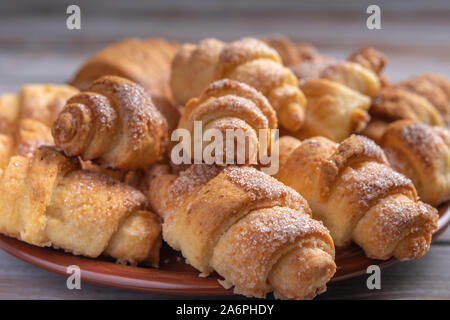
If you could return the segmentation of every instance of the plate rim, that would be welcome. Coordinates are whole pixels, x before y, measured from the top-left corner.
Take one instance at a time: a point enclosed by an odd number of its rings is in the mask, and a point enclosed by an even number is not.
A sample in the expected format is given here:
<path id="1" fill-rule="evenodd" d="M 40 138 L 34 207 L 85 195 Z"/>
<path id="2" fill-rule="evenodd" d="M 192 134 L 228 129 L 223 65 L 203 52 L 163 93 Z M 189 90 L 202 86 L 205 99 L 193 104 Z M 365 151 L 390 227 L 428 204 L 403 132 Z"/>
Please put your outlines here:
<path id="1" fill-rule="evenodd" d="M 213 276 L 201 278 L 198 273 L 183 271 L 177 271 L 121 265 L 113 262 L 74 255 L 49 247 L 38 247 L 4 235 L 0 235 L 0 248 L 9 254 L 23 261 L 41 269 L 67 277 L 69 275 L 66 271 L 69 265 L 81 265 L 81 280 L 98 285 L 141 292 L 176 295 L 219 296 L 225 296 L 234 295 L 233 290 L 224 288 L 218 283 L 219 276 Z M 433 235 L 433 240 L 437 239 L 447 228 L 450 224 L 450 200 L 439 207 L 440 216 L 438 228 Z M 367 274 L 364 266 L 359 270 L 339 275 L 339 271 L 328 283 L 333 283 Z M 366 263 L 379 265 L 381 269 L 400 261 L 394 258 L 384 261 L 366 258 Z M 127 276 L 132 272 L 134 277 Z M 178 280 L 183 277 L 183 281 Z"/>

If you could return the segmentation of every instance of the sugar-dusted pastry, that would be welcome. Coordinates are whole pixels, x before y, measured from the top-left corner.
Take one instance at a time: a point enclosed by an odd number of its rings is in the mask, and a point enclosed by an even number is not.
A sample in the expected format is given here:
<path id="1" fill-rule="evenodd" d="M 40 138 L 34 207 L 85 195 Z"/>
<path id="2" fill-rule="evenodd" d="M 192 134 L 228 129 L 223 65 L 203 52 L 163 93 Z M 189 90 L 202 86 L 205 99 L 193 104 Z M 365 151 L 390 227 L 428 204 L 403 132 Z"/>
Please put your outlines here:
<path id="1" fill-rule="evenodd" d="M 337 144 L 323 137 L 315 137 L 302 142 L 292 137 L 281 137 L 280 142 L 280 168 L 275 177 L 304 196 L 311 207 L 314 218 L 321 220 L 330 231 L 336 246 L 345 246 L 354 241 L 365 251 L 366 255 L 372 258 L 384 260 L 394 257 L 400 260 L 417 259 L 426 253 L 429 247 L 432 234 L 437 228 L 438 215 L 436 209 L 418 200 L 415 188 L 411 180 L 391 169 L 381 148 L 372 141 L 362 136 L 354 135 Z"/>
<path id="2" fill-rule="evenodd" d="M 0 192 L 6 196 L 0 198 L 0 233 L 7 235 L 37 246 L 54 246 L 75 254 L 90 257 L 97 257 L 102 254 L 110 256 L 121 262 L 136 263 L 140 262 L 157 265 L 159 257 L 160 237 L 160 224 L 156 215 L 143 210 L 146 200 L 144 195 L 133 188 L 100 174 L 82 170 L 77 159 L 66 157 L 60 152 L 48 147 L 40 147 L 31 158 L 13 156 L 0 179 Z"/>
<path id="3" fill-rule="evenodd" d="M 227 78 L 245 83 L 260 91 L 265 95 L 276 112 L 280 125 L 291 131 L 298 130 L 302 125 L 304 118 L 305 97 L 299 88 L 296 77 L 288 68 L 284 67 L 277 52 L 258 39 L 245 38 L 229 44 L 213 39 L 202 40 L 199 45 L 187 44 L 182 46 L 174 59 L 172 67 L 171 86 L 174 98 L 179 104 L 185 104 L 190 98 L 198 97 L 207 86 L 214 81 Z"/>
<path id="4" fill-rule="evenodd" d="M 387 156 L 389 162 L 395 170 L 402 173 L 411 179 L 416 187 L 421 200 L 430 204 L 436 206 L 450 199 L 450 130 L 440 127 L 432 127 L 425 124 L 408 120 L 394 122 L 387 127 L 381 140 L 381 144 Z"/>
<path id="5" fill-rule="evenodd" d="M 56 145 L 62 149 L 68 156 L 79 156 L 84 160 L 92 160 L 103 166 L 115 169 L 132 170 L 146 168 L 161 159 L 167 144 L 167 125 L 166 121 L 159 111 L 154 106 L 150 97 L 141 86 L 126 79 L 114 76 L 106 76 L 98 79 L 92 83 L 86 91 L 71 97 L 53 125 L 52 132 Z"/>
<path id="6" fill-rule="evenodd" d="M 372 102 L 370 113 L 372 120 L 363 132 L 363 134 L 369 137 L 373 140 L 379 143 L 385 127 L 391 122 L 398 120 L 408 119 L 434 126 L 444 126 L 445 122 L 442 116 L 439 112 L 427 99 L 420 95 L 400 87 L 392 86 L 382 88 Z"/>
<path id="7" fill-rule="evenodd" d="M 239 156 L 245 156 L 245 162 L 239 164 L 255 164 L 258 159 L 258 149 L 265 147 L 267 151 L 266 154 L 270 154 L 271 136 L 270 129 L 277 129 L 277 120 L 275 112 L 266 98 L 255 89 L 241 82 L 225 79 L 213 82 L 206 88 L 199 97 L 190 99 L 186 105 L 178 127 L 189 131 L 191 136 L 194 137 L 194 122 L 198 121 L 201 125 L 203 135 L 202 152 L 210 146 L 211 137 L 207 138 L 208 130 L 214 129 L 221 133 L 223 137 L 222 156 L 218 159 L 219 155 L 215 154 L 216 160 L 225 163 L 228 158 L 228 152 L 233 160 L 238 160 Z M 230 131 L 235 132 L 239 131 L 246 136 L 245 149 L 237 150 L 238 146 L 234 145 L 235 135 L 229 137 L 233 143 L 233 150 L 227 150 L 227 135 Z M 261 134 L 266 135 L 264 147 L 259 144 Z M 191 138 L 191 157 L 194 158 L 194 138 Z"/>
<path id="8" fill-rule="evenodd" d="M 149 93 L 153 95 L 160 95 L 170 99 L 171 96 L 169 83 L 171 62 L 178 48 L 176 43 L 157 38 L 143 39 L 130 38 L 110 45 L 106 47 L 89 59 L 79 70 L 72 81 L 73 85 L 84 91 L 88 88 L 91 83 L 102 76 L 111 75 L 119 76 L 130 80 L 139 84 Z"/>
<path id="9" fill-rule="evenodd" d="M 205 165 L 193 165 L 179 175 L 161 175 L 152 181 L 149 194 L 151 205 L 163 218 L 163 238 L 173 249 L 181 251 L 187 262 L 205 275 L 215 271 L 224 279 L 221 283 L 226 287 L 234 287 L 234 292 L 248 296 L 263 297 L 272 290 L 277 298 L 288 299 L 302 299 L 311 298 L 324 291 L 326 284 L 335 271 L 333 242 L 327 230 L 322 223 L 311 218 L 308 204 L 298 193 L 260 171 L 250 167 L 239 167 L 231 166 L 223 168 Z"/>
<path id="10" fill-rule="evenodd" d="M 307 106 L 304 126 L 299 131 L 292 134 L 301 139 L 319 135 L 323 136 L 338 142 L 346 138 L 352 133 L 359 132 L 365 127 L 370 118 L 367 111 L 370 106 L 370 98 L 352 89 L 337 82 L 318 78 L 313 78 L 305 81 L 301 87 L 307 98 Z"/>
<path id="11" fill-rule="evenodd" d="M 441 115 L 446 123 L 450 125 L 450 101 L 448 97 L 449 92 L 447 91 L 450 84 L 448 80 L 442 77 L 426 75 L 419 75 L 396 84 L 396 87 L 402 88 L 406 90 L 417 94 L 423 97 L 429 101 L 436 109 Z"/>

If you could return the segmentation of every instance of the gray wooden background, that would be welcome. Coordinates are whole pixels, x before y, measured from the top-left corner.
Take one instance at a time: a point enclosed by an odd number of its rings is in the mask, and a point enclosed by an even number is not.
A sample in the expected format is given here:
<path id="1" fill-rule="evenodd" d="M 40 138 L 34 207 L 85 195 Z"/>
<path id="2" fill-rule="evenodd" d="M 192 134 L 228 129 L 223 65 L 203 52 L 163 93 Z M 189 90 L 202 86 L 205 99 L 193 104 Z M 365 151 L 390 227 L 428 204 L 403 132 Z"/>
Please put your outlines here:
<path id="1" fill-rule="evenodd" d="M 24 83 L 50 82 L 55 83 L 68 81 L 83 60 L 110 42 L 129 36 L 142 37 L 158 36 L 180 41 L 196 41 L 205 37 L 217 37 L 224 40 L 232 40 L 243 36 L 284 35 L 294 40 L 310 42 L 326 53 L 341 58 L 346 57 L 352 49 L 365 44 L 373 45 L 384 51 L 390 59 L 387 72 L 394 81 L 425 71 L 437 72 L 450 77 L 450 1 L 310 1 L 306 2 L 258 0 L 244 1 L 201 1 L 197 0 L 157 1 L 146 2 L 140 1 L 41 1 L 1 0 L 0 5 L 0 93 L 17 91 Z M 434 243 L 429 253 L 419 261 L 399 263 L 382 271 L 382 290 L 371 291 L 367 289 L 365 276 L 329 285 L 327 293 L 321 295 L 319 299 L 450 299 L 450 229 Z M 82 290 L 70 291 L 66 289 L 65 278 L 35 268 L 0 251 L 0 299 L 157 299 L 178 297 L 135 293 L 82 283 Z M 379 4 L 382 11 L 382 30 L 367 30 L 366 25 L 366 9 L 369 4 Z M 81 30 L 66 30 L 66 9 L 69 4 L 78 4 L 81 8 Z"/>

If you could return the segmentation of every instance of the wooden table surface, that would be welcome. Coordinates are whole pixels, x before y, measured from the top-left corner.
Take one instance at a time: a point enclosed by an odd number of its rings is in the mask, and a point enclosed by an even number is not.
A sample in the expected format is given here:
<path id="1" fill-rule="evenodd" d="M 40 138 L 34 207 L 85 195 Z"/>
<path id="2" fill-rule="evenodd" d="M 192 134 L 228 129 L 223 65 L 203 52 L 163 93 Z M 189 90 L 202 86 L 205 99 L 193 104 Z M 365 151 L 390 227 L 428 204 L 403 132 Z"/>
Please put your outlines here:
<path id="1" fill-rule="evenodd" d="M 304 4 L 289 1 L 275 3 L 268 0 L 239 1 L 236 7 L 230 7 L 227 1 L 155 1 L 143 6 L 139 1 L 129 1 L 114 5 L 105 1 L 98 1 L 92 4 L 87 1 L 77 1 L 81 8 L 82 15 L 81 30 L 71 31 L 66 29 L 66 6 L 70 3 L 45 1 L 38 2 L 17 0 L 0 2 L 0 93 L 17 91 L 23 83 L 59 83 L 69 80 L 83 60 L 108 43 L 128 36 L 145 37 L 158 36 L 180 41 L 196 41 L 202 38 L 214 36 L 228 41 L 244 36 L 256 36 L 282 34 L 299 41 L 311 42 L 323 52 L 343 59 L 355 48 L 361 45 L 372 44 L 384 51 L 390 59 L 387 74 L 395 81 L 424 71 L 437 72 L 450 77 L 450 3 L 445 1 L 400 1 L 379 3 L 382 11 L 382 30 L 368 30 L 365 26 L 367 2 L 352 3 L 348 0 L 341 2 L 339 6 L 333 2 L 317 1 Z M 329 285 L 327 292 L 318 299 L 450 299 L 450 229 L 433 243 L 429 253 L 419 261 L 405 262 L 383 269 L 381 279 L 381 290 L 367 290 L 365 276 Z M 161 299 L 178 297 L 136 293 L 83 283 L 81 290 L 67 290 L 63 277 L 38 269 L 0 251 L 0 299 Z"/>

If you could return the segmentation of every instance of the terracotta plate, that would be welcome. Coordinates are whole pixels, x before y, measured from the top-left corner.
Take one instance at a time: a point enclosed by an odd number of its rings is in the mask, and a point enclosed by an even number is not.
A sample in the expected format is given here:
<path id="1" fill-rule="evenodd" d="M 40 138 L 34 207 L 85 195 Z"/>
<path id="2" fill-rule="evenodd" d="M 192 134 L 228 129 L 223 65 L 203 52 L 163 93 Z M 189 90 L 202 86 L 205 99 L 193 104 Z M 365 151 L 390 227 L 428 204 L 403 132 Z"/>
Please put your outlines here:
<path id="1" fill-rule="evenodd" d="M 179 254 L 168 247 L 163 247 L 161 254 L 161 268 L 157 269 L 141 267 L 134 267 L 119 265 L 107 259 L 91 259 L 73 255 L 49 248 L 43 248 L 32 246 L 20 241 L 4 236 L 0 236 L 0 248 L 18 258 L 43 269 L 66 276 L 66 268 L 70 265 L 76 265 L 80 267 L 82 280 L 98 284 L 132 290 L 146 292 L 173 294 L 200 295 L 213 295 L 220 296 L 233 294 L 231 290 L 226 290 L 217 282 L 218 276 L 214 275 L 207 278 L 200 278 L 197 271 L 186 264 Z M 374 264 L 384 267 L 396 262 L 395 259 L 384 261 L 373 260 L 366 257 L 360 248 L 355 245 L 344 249 L 337 249 L 336 260 L 338 270 L 331 282 L 339 281 L 360 275 L 365 273 L 368 266 Z M 450 225 L 450 203 L 446 203 L 439 208 L 440 215 L 439 226 L 433 238 L 437 237 Z"/>

